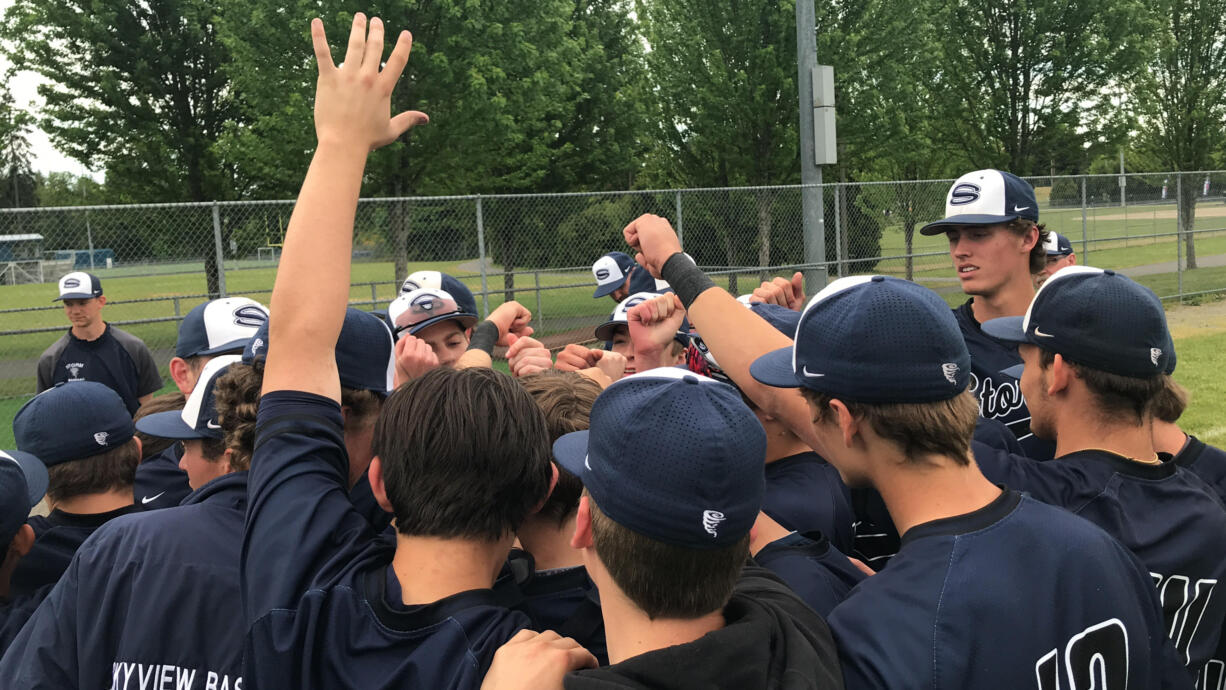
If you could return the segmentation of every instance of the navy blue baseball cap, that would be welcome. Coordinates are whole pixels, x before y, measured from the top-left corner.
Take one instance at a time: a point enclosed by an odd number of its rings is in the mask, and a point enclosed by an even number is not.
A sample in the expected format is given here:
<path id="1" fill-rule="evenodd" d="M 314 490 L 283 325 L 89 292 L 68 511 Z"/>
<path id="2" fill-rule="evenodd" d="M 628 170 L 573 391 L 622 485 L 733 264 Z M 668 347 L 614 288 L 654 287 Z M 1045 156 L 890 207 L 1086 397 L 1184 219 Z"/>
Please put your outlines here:
<path id="1" fill-rule="evenodd" d="M 30 399 L 13 418 L 13 431 L 18 448 L 37 457 L 48 467 L 105 453 L 128 442 L 135 435 L 135 427 L 130 413 L 119 394 L 101 383 L 82 381 L 59 384 Z"/>
<path id="2" fill-rule="evenodd" d="M 953 183 L 946 197 L 946 218 L 922 226 L 921 234 L 930 236 L 944 232 L 953 226 L 997 225 L 1019 219 L 1027 219 L 1037 223 L 1039 216 L 1038 204 L 1032 185 L 1010 173 L 992 169 L 986 169 L 964 174 Z"/>
<path id="3" fill-rule="evenodd" d="M 645 267 L 635 265 L 630 271 L 630 281 L 628 289 L 630 294 L 646 291 L 660 293 L 668 291 L 672 291 L 668 283 L 662 280 L 655 279 Z"/>
<path id="4" fill-rule="evenodd" d="M 748 534 L 760 511 L 764 487 L 765 433 L 759 421 L 730 386 L 679 368 L 664 367 L 629 376 L 612 384 L 597 399 L 590 414 L 590 429 L 563 435 L 553 444 L 554 456 L 562 467 L 579 477 L 601 512 L 623 527 L 657 541 L 688 548 L 709 549 L 731 546 Z"/>
<path id="5" fill-rule="evenodd" d="M 388 305 L 387 320 L 391 324 L 393 333 L 398 340 L 404 332 L 413 335 L 435 324 L 450 320 L 457 321 L 462 329 L 467 329 L 476 324 L 479 319 L 475 312 L 466 311 L 467 307 L 463 305 L 449 293 L 440 289 L 420 288 L 400 295 Z"/>
<path id="6" fill-rule="evenodd" d="M 138 431 L 156 437 L 182 440 L 195 439 L 223 439 L 223 433 L 215 403 L 215 389 L 217 381 L 232 365 L 241 363 L 241 355 L 223 355 L 212 359 L 205 365 L 196 386 L 188 397 L 183 410 L 172 410 L 148 415 L 134 422 Z"/>
<path id="7" fill-rule="evenodd" d="M 16 535 L 21 526 L 25 524 L 31 511 L 41 500 L 45 493 L 48 482 L 47 469 L 40 460 L 32 455 L 14 450 L 0 451 L 0 548 L 6 549 Z"/>
<path id="8" fill-rule="evenodd" d="M 623 285 L 626 279 L 637 266 L 633 258 L 623 252 L 615 251 L 604 255 L 593 264 L 592 271 L 597 284 L 593 298 L 599 298 L 609 295 Z M 643 289 L 649 291 L 654 289 L 654 284 Z M 640 290 L 630 289 L 632 293 Z"/>
<path id="9" fill-rule="evenodd" d="M 88 299 L 98 297 L 103 295 L 102 287 L 99 279 L 92 274 L 80 271 L 67 273 L 58 282 L 59 295 L 51 301 L 70 299 Z"/>
<path id="10" fill-rule="evenodd" d="M 790 337 L 794 337 L 801 317 L 801 313 L 780 305 L 760 302 L 749 303 L 749 308 L 756 314 L 765 320 L 776 329 Z"/>
<path id="11" fill-rule="evenodd" d="M 1047 256 L 1067 256 L 1073 253 L 1073 248 L 1069 239 L 1064 235 L 1054 232 L 1049 232 L 1047 239 L 1043 245 Z"/>
<path id="12" fill-rule="evenodd" d="M 1151 290 L 1114 271 L 1087 266 L 1069 266 L 1055 273 L 1038 290 L 1024 316 L 992 319 L 982 324 L 983 332 L 1005 341 L 1032 344 L 1061 355 L 1070 362 L 1114 374 L 1136 378 L 1146 378 L 1174 371 L 1174 350 L 1161 301 Z M 1007 374 L 1020 378 L 1022 367 L 1018 366 L 1004 370 Z"/>
<path id="13" fill-rule="evenodd" d="M 231 353 L 241 353 L 252 336 L 268 320 L 268 309 L 261 304 L 244 296 L 212 300 L 196 306 L 185 316 L 179 327 L 175 356 L 183 358 Z"/>
<path id="14" fill-rule="evenodd" d="M 804 387 L 848 401 L 871 403 L 920 403 L 951 399 L 966 389 L 970 378 L 970 356 L 952 311 L 938 294 L 915 283 L 887 276 L 858 276 L 835 280 L 813 297 L 802 312 L 793 345 L 763 355 L 751 364 L 750 375 L 765 385 L 784 388 Z"/>
<path id="15" fill-rule="evenodd" d="M 460 307 L 461 311 L 474 316 L 478 314 L 475 299 L 470 289 L 458 279 L 439 271 L 424 270 L 412 273 L 403 282 L 401 288 L 401 294 L 406 294 L 415 290 L 426 288 L 443 291 L 449 294 Z"/>
<path id="16" fill-rule="evenodd" d="M 335 356 L 342 387 L 358 390 L 367 390 L 386 396 L 394 388 L 394 344 L 390 330 L 383 319 L 371 313 L 348 307 L 346 311 L 341 331 L 336 345 Z M 269 335 L 267 322 L 252 337 L 243 352 L 242 360 L 246 365 L 264 361 L 267 354 Z"/>

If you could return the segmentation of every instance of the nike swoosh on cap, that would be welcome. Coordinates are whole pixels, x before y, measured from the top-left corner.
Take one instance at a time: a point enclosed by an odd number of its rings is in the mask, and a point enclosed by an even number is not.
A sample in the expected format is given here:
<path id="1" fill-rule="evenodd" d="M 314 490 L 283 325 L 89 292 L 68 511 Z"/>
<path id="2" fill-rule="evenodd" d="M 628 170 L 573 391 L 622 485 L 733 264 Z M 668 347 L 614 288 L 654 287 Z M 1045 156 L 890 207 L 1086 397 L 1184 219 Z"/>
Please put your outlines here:
<path id="1" fill-rule="evenodd" d="M 219 424 L 215 424 L 211 419 L 205 422 L 208 429 L 216 429 L 218 430 L 222 428 Z"/>
<path id="2" fill-rule="evenodd" d="M 147 504 L 152 502 L 156 500 L 163 495 L 164 495 L 165 491 L 153 496 L 146 496 L 141 499 L 142 504 Z"/>
<path id="3" fill-rule="evenodd" d="M 1037 325 L 1034 330 L 1034 335 L 1041 337 L 1045 337 L 1049 338 L 1054 337 L 1053 335 L 1041 332 Z"/>
<path id="4" fill-rule="evenodd" d="M 807 364 L 802 367 L 802 374 L 807 377 L 814 378 L 824 377 L 826 374 L 818 373 L 811 373 L 807 368 Z"/>
<path id="5" fill-rule="evenodd" d="M 1018 207 L 1015 205 L 1014 209 L 1014 213 L 1024 211 L 1029 209 L 1029 206 L 1023 207 Z"/>

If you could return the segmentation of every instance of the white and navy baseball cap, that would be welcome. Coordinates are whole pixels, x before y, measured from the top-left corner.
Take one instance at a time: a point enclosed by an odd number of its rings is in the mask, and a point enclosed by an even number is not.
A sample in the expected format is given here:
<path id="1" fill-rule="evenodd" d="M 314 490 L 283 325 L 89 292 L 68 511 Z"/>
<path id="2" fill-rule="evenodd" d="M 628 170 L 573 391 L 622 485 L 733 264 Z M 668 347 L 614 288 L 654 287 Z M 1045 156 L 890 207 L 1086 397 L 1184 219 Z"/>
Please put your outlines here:
<path id="1" fill-rule="evenodd" d="M 871 403 L 922 403 L 951 399 L 966 390 L 970 379 L 970 356 L 955 317 L 943 299 L 931 290 L 907 280 L 879 275 L 848 277 L 832 282 L 812 298 L 800 316 L 793 345 L 760 356 L 750 367 L 751 376 L 765 385 L 783 388 L 804 387 L 848 401 Z"/>
<path id="2" fill-rule="evenodd" d="M 608 342 L 612 340 L 618 326 L 628 326 L 628 314 L 629 310 L 647 300 L 660 296 L 665 293 L 655 292 L 640 292 L 629 295 L 619 303 L 606 322 L 597 327 L 594 332 L 595 338 Z M 673 338 L 683 345 L 689 345 L 691 328 L 688 319 L 683 319 L 681 326 Z"/>
<path id="3" fill-rule="evenodd" d="M 1032 185 L 1010 173 L 992 169 L 973 171 L 961 176 L 951 186 L 946 199 L 946 218 L 922 226 L 921 234 L 929 236 L 939 234 L 954 226 L 996 225 L 1019 219 L 1027 219 L 1037 223 L 1039 216 L 1038 204 Z"/>
<path id="4" fill-rule="evenodd" d="M 91 273 L 77 271 L 68 273 L 61 278 L 58 284 L 60 294 L 51 301 L 70 299 L 88 299 L 98 297 L 103 295 L 102 287 L 99 279 Z"/>
<path id="5" fill-rule="evenodd" d="M 605 254 L 592 265 L 592 272 L 597 284 L 593 297 L 598 298 L 608 296 L 624 284 L 626 279 L 637 265 L 633 258 L 622 252 L 615 251 Z"/>
<path id="6" fill-rule="evenodd" d="M 0 547 L 6 550 L 22 525 L 26 523 L 31 510 L 43 499 L 48 483 L 48 475 L 45 465 L 33 455 L 14 450 L 0 451 Z"/>
<path id="7" fill-rule="evenodd" d="M 37 457 L 48 467 L 105 453 L 128 442 L 135 435 L 135 427 L 127 407 L 118 393 L 98 382 L 81 381 L 58 384 L 29 400 L 17 413 L 13 420 L 13 432 L 18 448 Z"/>
<path id="8" fill-rule="evenodd" d="M 982 324 L 983 332 L 1005 341 L 1032 344 L 1062 356 L 1070 362 L 1106 372 L 1133 378 L 1146 378 L 1174 371 L 1174 350 L 1161 301 L 1150 289 L 1115 271 L 1086 266 L 1070 266 L 1057 271 L 1039 288 L 1024 316 L 992 319 Z M 1021 365 L 1004 370 L 1005 374 L 1021 378 Z"/>
<path id="9" fill-rule="evenodd" d="M 217 381 L 232 365 L 241 363 L 241 355 L 224 355 L 211 359 L 204 367 L 198 382 L 182 410 L 174 410 L 151 414 L 135 421 L 137 431 L 156 437 L 181 440 L 200 439 L 222 439 L 223 433 L 215 403 L 215 389 Z"/>
<path id="10" fill-rule="evenodd" d="M 368 390 L 384 396 L 390 393 L 394 388 L 395 361 L 392 335 L 385 321 L 375 314 L 347 307 L 334 354 L 342 387 L 358 390 Z M 266 322 L 252 337 L 243 351 L 242 362 L 249 365 L 265 361 L 269 343 L 269 323 Z"/>
<path id="11" fill-rule="evenodd" d="M 477 323 L 478 319 L 475 311 L 470 312 L 450 293 L 441 289 L 421 288 L 400 295 L 388 305 L 387 320 L 397 341 L 405 333 L 413 335 L 428 327 L 441 322 L 451 320 L 457 321 L 462 329 L 468 329 Z"/>
<path id="12" fill-rule="evenodd" d="M 657 541 L 688 548 L 709 549 L 731 546 L 748 534 L 760 511 L 764 487 L 765 434 L 761 424 L 732 387 L 679 368 L 663 367 L 626 377 L 610 385 L 596 400 L 590 415 L 590 429 L 562 435 L 553 446 L 554 456 L 561 466 L 579 478 L 601 511 L 619 525 Z"/>
<path id="13" fill-rule="evenodd" d="M 1067 256 L 1073 253 L 1074 251 L 1070 241 L 1066 236 L 1055 232 L 1049 232 L 1046 240 L 1043 245 L 1047 256 Z"/>
<path id="14" fill-rule="evenodd" d="M 241 297 L 232 297 L 213 300 L 196 306 L 185 316 L 179 327 L 175 356 L 182 358 L 230 353 L 241 353 L 252 336 L 268 320 L 268 309 L 252 299 Z"/>
<path id="15" fill-rule="evenodd" d="M 412 273 L 403 282 L 401 288 L 401 294 L 406 294 L 415 290 L 426 288 L 443 291 L 449 294 L 461 308 L 462 312 L 474 315 L 478 313 L 474 296 L 469 288 L 459 280 L 440 271 L 424 270 Z"/>

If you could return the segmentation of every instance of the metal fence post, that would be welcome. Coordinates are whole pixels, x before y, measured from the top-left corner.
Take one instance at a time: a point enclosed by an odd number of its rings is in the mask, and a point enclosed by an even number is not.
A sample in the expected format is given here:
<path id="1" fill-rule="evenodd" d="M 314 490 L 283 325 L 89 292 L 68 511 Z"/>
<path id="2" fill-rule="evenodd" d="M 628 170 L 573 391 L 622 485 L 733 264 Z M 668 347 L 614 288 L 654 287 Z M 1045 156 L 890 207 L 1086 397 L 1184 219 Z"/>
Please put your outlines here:
<path id="1" fill-rule="evenodd" d="M 212 206 L 212 212 L 213 230 L 215 245 L 215 251 L 218 275 L 218 285 L 220 297 L 227 297 L 226 278 L 225 274 L 224 257 L 221 234 L 221 227 L 219 206 L 215 201 Z"/>
<path id="2" fill-rule="evenodd" d="M 1177 182 L 1176 189 L 1176 209 L 1177 213 L 1176 222 L 1176 236 L 1177 258 L 1176 264 L 1177 280 L 1177 293 L 1182 304 L 1183 300 L 1184 289 L 1183 280 L 1183 251 L 1182 247 L 1183 239 L 1183 220 L 1182 197 L 1182 173 L 1176 173 Z"/>
<path id="3" fill-rule="evenodd" d="M 489 313 L 486 258 L 482 198 L 479 196 L 476 197 L 476 221 L 480 268 L 483 317 L 488 317 Z"/>
<path id="4" fill-rule="evenodd" d="M 1087 216 L 1087 186 L 1086 179 L 1083 175 L 1081 178 L 1081 216 L 1083 235 L 1083 251 L 1082 264 L 1089 264 L 1088 239 Z"/>
<path id="5" fill-rule="evenodd" d="M 533 316 L 537 320 L 538 324 L 543 322 L 543 314 L 541 292 L 540 278 L 539 271 L 534 271 L 534 278 L 536 301 L 536 311 Z"/>
<path id="6" fill-rule="evenodd" d="M 836 252 L 836 273 L 838 277 L 843 277 L 845 268 L 844 263 L 843 240 L 841 209 L 840 201 L 844 190 L 841 185 L 836 185 L 835 190 L 834 213 Z"/>
<path id="7" fill-rule="evenodd" d="M 371 302 L 377 305 L 378 301 L 377 292 L 377 283 L 371 281 L 370 285 L 371 297 Z"/>
<path id="8" fill-rule="evenodd" d="M 92 234 L 92 230 L 88 209 L 85 213 L 85 216 L 89 254 L 89 262 L 91 271 L 95 269 L 95 255 Z"/>
<path id="9" fill-rule="evenodd" d="M 675 192 L 675 206 L 676 228 L 679 244 L 684 248 L 684 240 L 683 223 L 682 208 L 681 191 L 679 190 Z"/>

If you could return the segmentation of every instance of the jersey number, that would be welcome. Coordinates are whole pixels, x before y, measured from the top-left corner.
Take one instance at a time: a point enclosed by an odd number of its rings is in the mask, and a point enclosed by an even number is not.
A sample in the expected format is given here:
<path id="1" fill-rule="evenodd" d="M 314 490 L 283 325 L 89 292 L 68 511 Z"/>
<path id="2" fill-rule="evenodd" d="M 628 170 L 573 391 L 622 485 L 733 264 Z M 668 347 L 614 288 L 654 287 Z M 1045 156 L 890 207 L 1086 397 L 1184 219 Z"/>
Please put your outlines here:
<path id="1" fill-rule="evenodd" d="M 1208 579 L 1196 580 L 1194 587 L 1188 577 L 1179 575 L 1165 577 L 1157 573 L 1150 573 L 1158 590 L 1162 606 L 1164 620 L 1168 627 L 1168 634 L 1186 664 L 1190 662 L 1190 648 L 1216 584 L 1216 580 Z"/>
<path id="2" fill-rule="evenodd" d="M 1128 686 L 1129 654 L 1127 630 L 1119 619 L 1112 619 L 1087 628 L 1070 639 L 1064 648 L 1064 664 L 1068 682 L 1067 686 L 1061 686 L 1059 649 L 1055 648 L 1038 660 L 1035 669 L 1038 690 L 1059 690 L 1063 687 L 1069 690 L 1122 690 Z"/>

